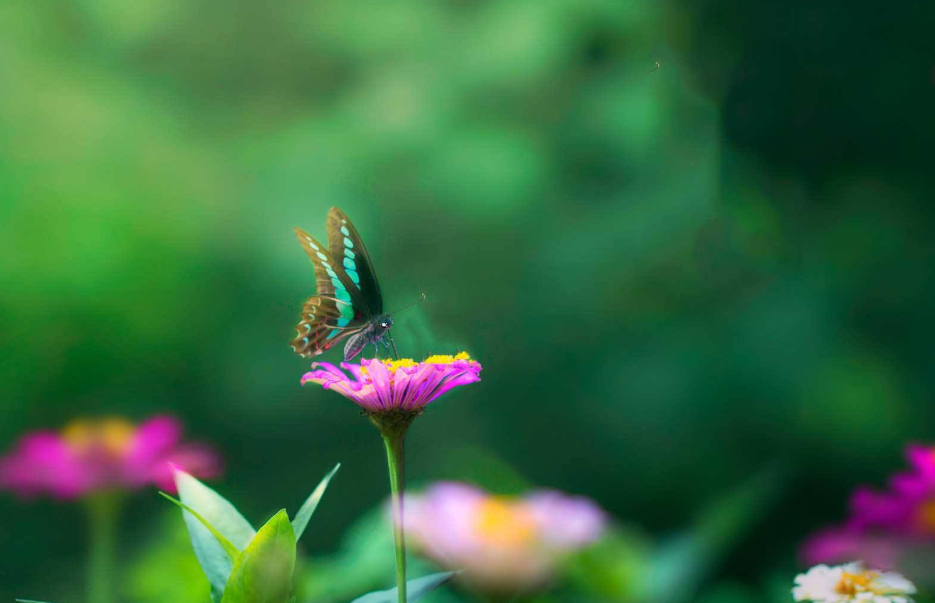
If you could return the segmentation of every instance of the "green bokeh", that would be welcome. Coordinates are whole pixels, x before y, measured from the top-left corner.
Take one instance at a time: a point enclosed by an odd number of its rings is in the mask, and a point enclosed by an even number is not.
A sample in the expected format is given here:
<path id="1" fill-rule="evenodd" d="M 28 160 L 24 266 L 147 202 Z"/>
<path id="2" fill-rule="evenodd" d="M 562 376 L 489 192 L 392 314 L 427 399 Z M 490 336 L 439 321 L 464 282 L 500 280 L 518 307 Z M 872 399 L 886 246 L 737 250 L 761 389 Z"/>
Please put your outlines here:
<path id="1" fill-rule="evenodd" d="M 332 554 L 346 529 L 387 495 L 380 439 L 347 401 L 298 382 L 308 365 L 287 347 L 302 301 L 314 291 L 312 270 L 291 233 L 297 225 L 322 238 L 328 207 L 344 208 L 367 241 L 391 310 L 427 294 L 428 301 L 399 316 L 393 333 L 406 356 L 466 349 L 484 364 L 483 382 L 450 395 L 418 421 L 408 441 L 411 480 L 468 479 L 508 493 L 533 484 L 590 495 L 621 520 L 660 540 L 690 524 L 701 508 L 768 466 L 781 465 L 789 477 L 779 503 L 720 561 L 703 602 L 753 601 L 775 575 L 794 572 L 796 548 L 812 529 L 843 517 L 846 494 L 857 482 L 880 483 L 898 466 L 905 442 L 935 440 L 932 404 L 935 326 L 931 149 L 935 139 L 932 57 L 906 41 L 928 39 L 935 7 L 901 0 L 882 9 L 872 3 L 606 0 L 436 0 L 348 1 L 4 0 L 0 13 L 0 450 L 28 429 L 55 428 L 79 415 L 175 413 L 193 438 L 214 443 L 227 460 L 223 489 L 251 517 L 272 513 L 268 501 L 299 501 L 333 464 L 344 464 L 321 506 L 309 554 Z M 78 602 L 85 534 L 76 508 L 46 502 L 28 503 L 0 496 L 0 601 L 18 596 Z M 148 491 L 134 498 L 120 547 L 128 554 L 180 563 L 164 547 L 186 545 L 174 530 L 160 536 L 165 503 Z M 186 597 L 128 569 L 127 583 L 137 597 Z"/>

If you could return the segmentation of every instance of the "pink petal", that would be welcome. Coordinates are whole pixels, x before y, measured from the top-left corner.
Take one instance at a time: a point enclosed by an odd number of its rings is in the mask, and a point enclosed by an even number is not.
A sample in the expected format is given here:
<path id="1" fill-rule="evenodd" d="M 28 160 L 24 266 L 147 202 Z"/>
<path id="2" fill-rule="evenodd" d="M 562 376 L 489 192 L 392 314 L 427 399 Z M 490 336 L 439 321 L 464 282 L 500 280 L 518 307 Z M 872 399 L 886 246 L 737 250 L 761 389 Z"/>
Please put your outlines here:
<path id="1" fill-rule="evenodd" d="M 55 497 L 66 499 L 78 497 L 94 485 L 98 478 L 92 468 L 85 466 L 71 451 L 66 444 L 57 434 L 49 432 L 37 432 L 23 437 L 14 449 L 0 460 L 0 488 L 14 491 L 21 497 L 31 497 L 44 493 L 50 494 Z"/>
<path id="2" fill-rule="evenodd" d="M 196 477 L 203 479 L 210 479 L 219 476 L 222 472 L 223 467 L 221 459 L 214 450 L 206 446 L 198 444 L 187 444 L 178 448 L 160 462 L 155 464 L 152 468 L 149 478 L 158 488 L 174 494 L 176 490 L 172 467 L 180 469 Z"/>
<path id="3" fill-rule="evenodd" d="M 543 531 L 544 537 L 553 545 L 565 548 L 577 548 L 598 540 L 606 528 L 607 519 L 605 513 L 591 500 L 581 497 L 571 497 L 555 491 L 540 491 L 530 495 L 527 500 Z"/>
<path id="4" fill-rule="evenodd" d="M 173 417 L 167 416 L 160 416 L 147 420 L 138 427 L 126 455 L 126 464 L 130 469 L 145 468 L 172 451 L 181 440 L 182 430 L 181 423 Z"/>

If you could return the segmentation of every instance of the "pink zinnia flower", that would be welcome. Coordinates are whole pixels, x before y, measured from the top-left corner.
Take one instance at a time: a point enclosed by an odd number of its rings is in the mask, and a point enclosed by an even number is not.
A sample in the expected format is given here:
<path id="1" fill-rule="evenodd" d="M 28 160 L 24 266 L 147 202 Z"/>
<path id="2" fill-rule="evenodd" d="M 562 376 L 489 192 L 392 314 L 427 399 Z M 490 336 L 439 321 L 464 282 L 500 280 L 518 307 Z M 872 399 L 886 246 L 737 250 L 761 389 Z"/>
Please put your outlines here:
<path id="1" fill-rule="evenodd" d="M 900 538 L 889 535 L 877 535 L 845 526 L 825 529 L 811 536 L 802 547 L 801 555 L 805 563 L 810 566 L 822 563 L 839 563 L 854 559 L 860 559 L 873 566 L 885 569 L 895 568 L 906 543 Z"/>
<path id="2" fill-rule="evenodd" d="M 906 456 L 919 476 L 935 481 L 935 447 L 912 444 L 907 447 Z"/>
<path id="3" fill-rule="evenodd" d="M 352 374 L 347 374 L 330 363 L 313 363 L 313 370 L 302 377 L 301 383 L 316 383 L 349 399 L 360 407 L 380 432 L 386 447 L 390 483 L 397 572 L 397 597 L 400 603 L 407 601 L 403 500 L 404 482 L 403 478 L 404 440 L 412 421 L 423 412 L 426 406 L 453 388 L 480 381 L 481 365 L 464 352 L 454 355 L 434 355 L 419 363 L 411 359 L 386 360 L 362 359 L 359 365 L 343 361 L 340 366 Z"/>
<path id="4" fill-rule="evenodd" d="M 130 490 L 153 484 L 162 489 L 174 491 L 171 467 L 172 463 L 199 477 L 213 477 L 219 473 L 220 461 L 215 452 L 202 444 L 185 444 L 181 442 L 182 427 L 174 417 L 163 416 L 150 419 L 138 426 L 120 418 L 74 421 L 59 432 L 39 431 L 23 436 L 12 451 L 0 459 L 0 489 L 11 490 L 24 497 L 46 494 L 63 499 L 78 498 L 102 490 Z"/>
<path id="5" fill-rule="evenodd" d="M 444 482 L 432 486 L 423 495 L 407 496 L 405 518 L 414 542 L 423 553 L 445 567 L 464 570 L 464 580 L 480 590 L 493 593 L 512 593 L 544 587 L 556 573 L 560 562 L 570 554 L 596 541 L 604 532 L 607 521 L 605 513 L 589 499 L 569 496 L 553 491 L 541 491 L 519 498 L 492 495 L 467 484 Z"/>
<path id="6" fill-rule="evenodd" d="M 851 515 L 847 524 L 860 530 L 880 532 L 912 539 L 935 541 L 935 450 L 911 445 L 907 450 L 907 456 L 913 466 L 911 471 L 897 474 L 892 477 L 888 491 L 879 492 L 866 487 L 857 488 L 851 499 Z"/>
<path id="7" fill-rule="evenodd" d="M 342 395 L 362 407 L 368 414 L 377 415 L 390 413 L 419 414 L 430 403 L 454 387 L 480 381 L 481 365 L 462 352 L 456 355 L 434 355 L 419 363 L 411 359 L 392 360 L 362 359 L 360 364 L 342 362 L 340 366 L 352 374 L 348 375 L 332 364 L 325 362 L 312 364 L 313 371 L 306 373 L 301 380 L 302 384 L 313 382 Z"/>
<path id="8" fill-rule="evenodd" d="M 935 449 L 911 444 L 905 452 L 912 469 L 892 476 L 887 490 L 879 491 L 863 486 L 856 489 L 850 500 L 850 513 L 842 525 L 825 529 L 810 537 L 803 546 L 802 556 L 807 563 L 835 563 L 857 558 L 886 569 L 899 568 L 921 551 L 930 550 L 935 543 Z"/>

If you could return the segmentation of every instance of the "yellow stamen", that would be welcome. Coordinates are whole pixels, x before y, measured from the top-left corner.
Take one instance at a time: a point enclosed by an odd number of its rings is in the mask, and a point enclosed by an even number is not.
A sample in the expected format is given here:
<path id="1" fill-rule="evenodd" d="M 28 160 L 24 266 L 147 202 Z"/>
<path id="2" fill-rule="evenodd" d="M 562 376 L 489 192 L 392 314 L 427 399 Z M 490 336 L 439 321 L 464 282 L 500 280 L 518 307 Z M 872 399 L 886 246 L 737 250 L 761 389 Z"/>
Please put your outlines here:
<path id="1" fill-rule="evenodd" d="M 412 359 L 408 358 L 402 358 L 398 360 L 394 360 L 386 359 L 382 360 L 383 364 L 389 369 L 391 373 L 396 371 L 398 368 L 417 366 L 415 365 L 419 364 Z"/>
<path id="2" fill-rule="evenodd" d="M 451 364 L 459 360 L 465 360 L 472 361 L 469 355 L 465 352 L 460 352 L 455 355 L 431 355 L 422 362 L 424 364 Z M 397 360 L 385 359 L 381 359 L 380 362 L 385 365 L 391 374 L 396 372 L 397 369 L 418 366 L 420 363 L 410 358 L 402 358 Z M 366 375 L 368 371 L 366 366 L 361 366 L 361 372 Z"/>
<path id="3" fill-rule="evenodd" d="M 432 355 L 425 359 L 424 362 L 430 364 L 451 364 L 458 360 L 466 360 L 470 361 L 471 359 L 468 353 L 464 352 L 460 352 L 454 356 L 450 355 Z"/>
<path id="4" fill-rule="evenodd" d="M 867 592 L 872 581 L 878 576 L 876 572 L 868 571 L 864 571 L 857 574 L 844 572 L 835 588 L 835 592 L 842 595 L 850 596 L 854 596 L 861 592 Z"/>
<path id="5" fill-rule="evenodd" d="M 90 446 L 94 440 L 94 428 L 90 422 L 85 420 L 75 420 L 64 427 L 62 431 L 62 436 L 68 445 L 75 449 L 84 449 Z"/>
<path id="6" fill-rule="evenodd" d="M 99 449 L 111 454 L 118 455 L 126 451 L 131 443 L 136 430 L 134 426 L 126 420 L 117 418 L 109 418 L 98 420 L 76 420 L 65 426 L 62 431 L 62 437 L 71 448 L 79 452 L 85 452 L 92 449 Z"/>
<path id="7" fill-rule="evenodd" d="M 478 535 L 483 539 L 495 545 L 511 547 L 517 547 L 527 545 L 536 538 L 537 526 L 534 518 L 526 506 L 521 503 L 512 502 L 504 497 L 491 496 L 481 503 L 476 516 L 474 525 Z"/>
<path id="8" fill-rule="evenodd" d="M 931 533 L 935 533 L 935 499 L 922 503 L 917 512 L 917 516 L 922 528 Z"/>
<path id="9" fill-rule="evenodd" d="M 417 362 L 410 358 L 402 358 L 398 360 L 382 359 L 379 361 L 388 369 L 391 374 L 395 373 L 398 368 L 417 366 Z M 361 370 L 362 374 L 368 374 L 368 370 L 367 366 L 362 365 Z"/>

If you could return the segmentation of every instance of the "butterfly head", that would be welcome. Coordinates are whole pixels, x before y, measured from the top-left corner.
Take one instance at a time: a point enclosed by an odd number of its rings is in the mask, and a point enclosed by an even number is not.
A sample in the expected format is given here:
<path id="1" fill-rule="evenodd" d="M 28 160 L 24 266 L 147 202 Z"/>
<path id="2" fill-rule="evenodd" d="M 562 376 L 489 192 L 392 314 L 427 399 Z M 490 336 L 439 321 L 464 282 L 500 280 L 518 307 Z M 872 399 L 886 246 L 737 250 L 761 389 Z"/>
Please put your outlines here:
<path id="1" fill-rule="evenodd" d="M 375 324 L 377 328 L 383 332 L 388 331 L 393 325 L 393 320 L 389 314 L 384 314 L 379 316 L 375 320 Z"/>

